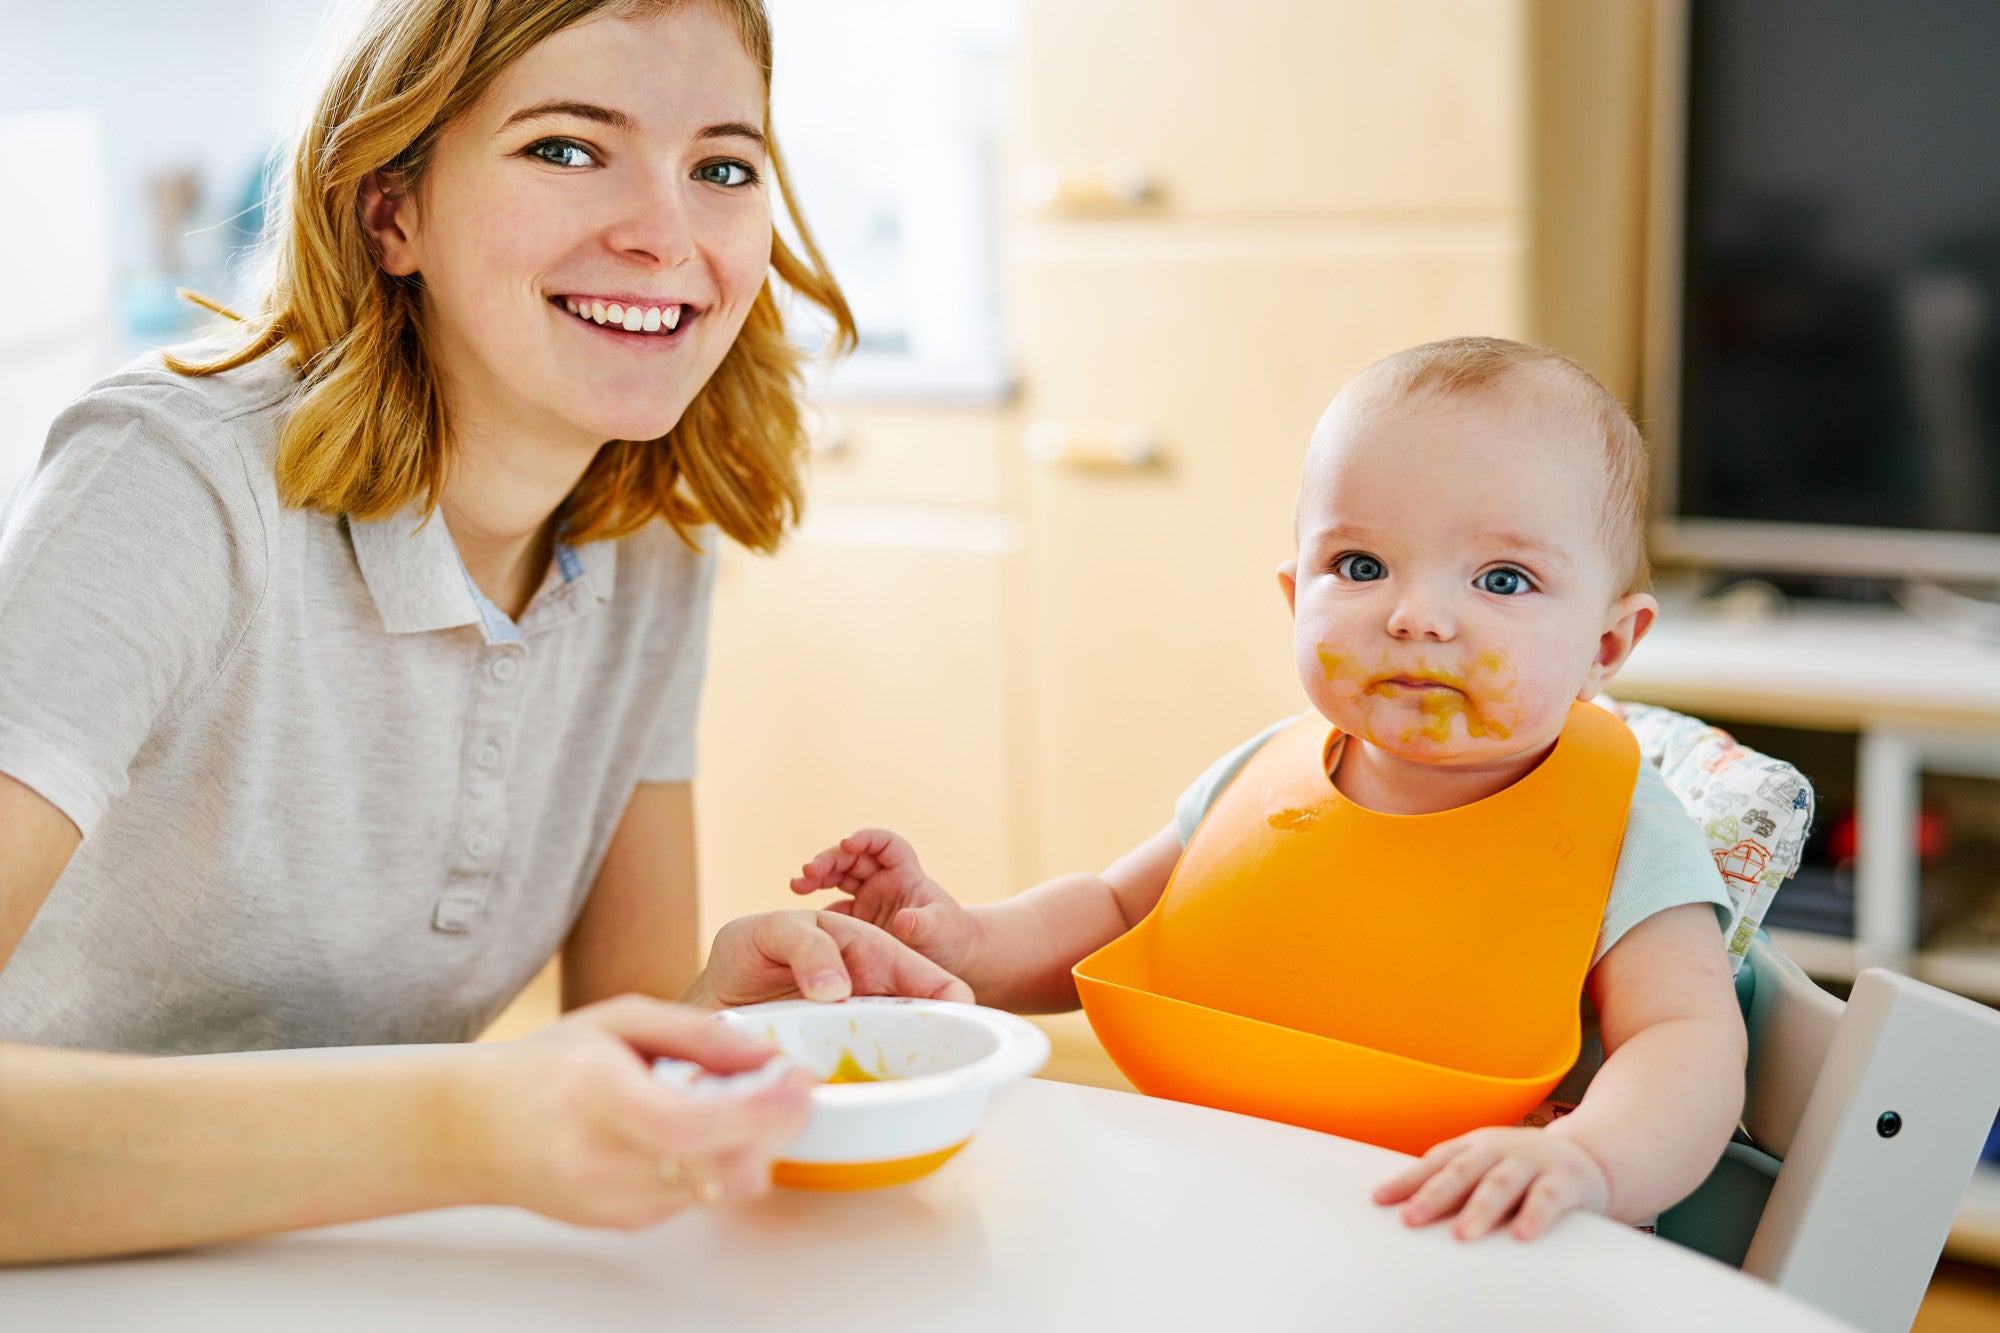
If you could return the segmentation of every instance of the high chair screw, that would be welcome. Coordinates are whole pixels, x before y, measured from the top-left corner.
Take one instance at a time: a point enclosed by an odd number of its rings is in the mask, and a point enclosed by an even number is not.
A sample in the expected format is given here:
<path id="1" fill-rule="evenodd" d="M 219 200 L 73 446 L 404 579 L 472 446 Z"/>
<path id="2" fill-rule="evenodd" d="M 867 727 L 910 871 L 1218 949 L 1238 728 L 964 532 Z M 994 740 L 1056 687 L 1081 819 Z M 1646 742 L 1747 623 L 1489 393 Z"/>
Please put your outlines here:
<path id="1" fill-rule="evenodd" d="M 1901 1130 L 1902 1122 L 1900 1115 L 1894 1111 L 1887 1111 L 1880 1116 L 1875 1124 L 1878 1135 L 1884 1138 L 1893 1137 Z"/>

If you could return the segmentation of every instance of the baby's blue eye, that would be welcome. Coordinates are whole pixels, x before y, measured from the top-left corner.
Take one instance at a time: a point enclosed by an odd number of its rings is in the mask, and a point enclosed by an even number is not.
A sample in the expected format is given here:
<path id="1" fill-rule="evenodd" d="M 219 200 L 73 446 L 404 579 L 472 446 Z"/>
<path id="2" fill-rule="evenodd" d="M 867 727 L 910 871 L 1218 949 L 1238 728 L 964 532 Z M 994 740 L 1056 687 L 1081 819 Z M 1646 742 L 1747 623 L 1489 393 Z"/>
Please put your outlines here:
<path id="1" fill-rule="evenodd" d="M 588 150 L 574 141 L 563 139 L 551 139 L 537 142 L 529 147 L 528 154 L 542 161 L 562 167 L 580 167 L 596 165 L 596 161 Z"/>
<path id="2" fill-rule="evenodd" d="M 1386 567 L 1376 558 L 1366 554 L 1357 553 L 1341 557 L 1335 564 L 1335 572 L 1348 579 L 1359 582 L 1374 581 L 1386 577 Z"/>
<path id="3" fill-rule="evenodd" d="M 1525 575 L 1516 570 L 1502 567 L 1486 571 L 1475 581 L 1475 585 L 1483 590 L 1497 595 L 1508 596 L 1531 590 L 1531 586 Z"/>
<path id="4" fill-rule="evenodd" d="M 754 183 L 757 178 L 754 172 L 747 164 L 738 161 L 724 160 L 704 164 L 695 170 L 695 177 L 700 180 L 727 187 L 737 187 Z"/>

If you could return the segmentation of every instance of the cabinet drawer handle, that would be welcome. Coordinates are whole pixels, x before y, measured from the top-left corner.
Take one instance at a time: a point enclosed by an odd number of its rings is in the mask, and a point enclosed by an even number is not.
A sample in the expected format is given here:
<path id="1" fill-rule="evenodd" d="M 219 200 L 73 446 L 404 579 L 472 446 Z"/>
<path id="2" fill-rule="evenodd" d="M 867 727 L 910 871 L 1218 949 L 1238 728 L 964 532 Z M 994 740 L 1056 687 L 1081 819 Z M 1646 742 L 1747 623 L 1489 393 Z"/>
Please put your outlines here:
<path id="1" fill-rule="evenodd" d="M 1075 432 L 1052 420 L 1040 420 L 1029 426 L 1023 438 L 1024 451 L 1036 462 L 1078 471 L 1139 471 L 1159 465 L 1160 455 L 1150 430 L 1138 422 L 1116 423 L 1103 432 Z"/>
<path id="2" fill-rule="evenodd" d="M 1047 163 L 1032 163 L 1022 169 L 1017 180 L 1018 197 L 1027 208 L 1044 215 L 1133 211 L 1158 200 L 1160 188 L 1151 175 L 1137 160 L 1114 161 L 1098 171 L 1062 171 Z"/>

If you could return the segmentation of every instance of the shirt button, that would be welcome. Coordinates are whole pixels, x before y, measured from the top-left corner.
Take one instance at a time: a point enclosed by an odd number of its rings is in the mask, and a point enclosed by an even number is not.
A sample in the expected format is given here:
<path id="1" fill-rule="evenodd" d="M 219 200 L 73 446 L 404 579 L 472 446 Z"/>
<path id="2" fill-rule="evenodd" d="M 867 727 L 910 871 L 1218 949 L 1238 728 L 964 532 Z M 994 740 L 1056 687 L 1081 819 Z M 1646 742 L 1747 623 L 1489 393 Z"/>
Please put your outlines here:
<path id="1" fill-rule="evenodd" d="M 503 683 L 512 681 L 519 673 L 519 663 L 512 655 L 501 655 L 492 662 L 490 670 L 493 677 Z"/>
<path id="2" fill-rule="evenodd" d="M 482 859 L 491 851 L 491 840 L 484 833 L 474 833 L 465 840 L 464 847 L 467 854 L 475 860 Z"/>
<path id="3" fill-rule="evenodd" d="M 475 757 L 480 768 L 490 770 L 496 768 L 500 763 L 502 756 L 500 748 L 496 745 L 490 743 L 481 747 Z"/>

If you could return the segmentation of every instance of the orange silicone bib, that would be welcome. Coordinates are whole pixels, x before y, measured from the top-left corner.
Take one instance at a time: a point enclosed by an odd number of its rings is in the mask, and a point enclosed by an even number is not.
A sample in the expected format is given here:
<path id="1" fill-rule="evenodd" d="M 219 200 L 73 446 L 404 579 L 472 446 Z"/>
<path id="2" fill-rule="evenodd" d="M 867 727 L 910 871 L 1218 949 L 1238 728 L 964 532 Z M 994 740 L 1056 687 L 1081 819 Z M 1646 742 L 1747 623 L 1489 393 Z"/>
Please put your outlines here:
<path id="1" fill-rule="evenodd" d="M 1617 861 L 1639 760 L 1638 745 L 1620 720 L 1592 704 L 1577 703 L 1545 762 L 1511 787 L 1466 807 L 1422 816 L 1383 816 L 1346 801 L 1327 778 L 1326 761 L 1338 734 L 1310 713 L 1263 745 L 1217 800 L 1183 854 L 1158 905 L 1137 927 L 1076 965 L 1077 988 L 1094 1029 L 1117 1065 L 1142 1092 L 1292 1123 L 1413 1153 L 1479 1126 L 1512 1123 L 1542 1100 L 1573 1064 L 1580 1045 L 1579 1002 Z"/>

